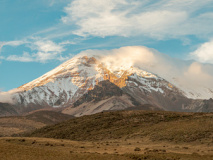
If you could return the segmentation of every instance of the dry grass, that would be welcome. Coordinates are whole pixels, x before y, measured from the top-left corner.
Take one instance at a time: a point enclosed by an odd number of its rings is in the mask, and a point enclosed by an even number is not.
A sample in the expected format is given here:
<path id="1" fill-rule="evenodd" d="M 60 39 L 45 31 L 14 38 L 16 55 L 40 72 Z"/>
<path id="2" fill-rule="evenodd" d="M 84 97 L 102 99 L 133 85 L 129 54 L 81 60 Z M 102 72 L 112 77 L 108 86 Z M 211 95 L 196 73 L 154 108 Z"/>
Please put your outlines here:
<path id="1" fill-rule="evenodd" d="M 169 143 L 154 143 L 146 140 L 138 141 L 139 139 L 128 141 L 109 141 L 91 142 L 79 141 L 61 140 L 41 138 L 9 138 L 0 138 L 0 155 L 1 159 L 8 160 L 67 160 L 69 159 L 78 160 L 140 160 L 146 159 L 147 160 L 209 160 L 213 160 L 213 148 L 208 146 L 202 145 L 195 146 L 182 144 L 183 145 L 176 145 Z M 198 147 L 200 150 L 196 151 Z M 135 148 L 140 148 L 136 150 Z"/>
<path id="2" fill-rule="evenodd" d="M 66 139 L 84 141 L 84 140 L 91 141 L 103 140 L 120 139 L 129 139 L 145 137 L 153 141 L 166 141 L 179 143 L 184 142 L 195 142 L 213 144 L 213 113 L 202 114 L 204 113 L 180 113 L 157 111 L 119 111 L 117 112 L 113 112 L 101 113 L 89 116 L 85 116 L 77 118 L 51 126 L 48 126 L 38 130 L 34 131 L 30 136 Z"/>
<path id="3" fill-rule="evenodd" d="M 32 131 L 39 128 L 46 126 L 44 123 L 39 122 L 27 119 L 23 117 L 6 117 L 4 118 L 0 118 L 0 136 L 10 136 L 14 134 L 18 134 L 23 133 L 28 131 Z"/>
<path id="4" fill-rule="evenodd" d="M 97 153 L 92 153 L 86 152 L 86 147 L 91 147 L 84 144 L 82 147 L 81 143 L 69 142 L 63 142 L 55 140 L 50 139 L 36 139 L 20 138 L 22 139 L 17 138 L 13 139 L 9 138 L 2 138 L 4 139 L 0 139 L 0 155 L 1 159 L 6 160 L 71 160 L 69 159 L 78 160 L 100 160 L 98 159 L 105 160 L 119 160 L 117 159 L 125 160 L 129 160 L 130 158 L 124 156 L 118 155 L 103 154 Z"/>
<path id="5" fill-rule="evenodd" d="M 140 160 L 146 159 L 147 160 L 213 160 L 213 120 L 213 113 L 180 113 L 156 111 L 119 111 L 117 112 L 109 112 L 101 113 L 89 116 L 85 116 L 73 119 L 37 130 L 30 134 L 28 138 L 24 137 L 4 137 L 0 138 L 0 158 L 6 160 L 40 160 L 59 160 L 57 159 L 64 160 L 70 159 L 77 160 Z M 37 138 L 39 137 L 52 137 L 50 138 Z"/>

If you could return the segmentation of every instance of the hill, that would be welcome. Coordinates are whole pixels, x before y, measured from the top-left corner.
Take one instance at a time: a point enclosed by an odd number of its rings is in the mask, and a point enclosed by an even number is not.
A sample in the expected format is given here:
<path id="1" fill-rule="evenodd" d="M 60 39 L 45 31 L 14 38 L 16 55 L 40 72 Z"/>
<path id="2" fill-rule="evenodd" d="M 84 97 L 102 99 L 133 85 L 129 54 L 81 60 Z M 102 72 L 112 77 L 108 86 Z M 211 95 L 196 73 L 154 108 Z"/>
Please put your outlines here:
<path id="1" fill-rule="evenodd" d="M 181 113 L 158 111 L 116 111 L 114 112 L 104 112 L 93 115 L 79 117 L 54 125 L 45 127 L 37 130 L 28 135 L 32 137 L 44 137 L 62 139 L 66 139 L 82 141 L 90 141 L 118 139 L 126 140 L 127 139 L 136 139 L 134 138 L 142 139 L 146 138 L 152 141 L 162 141 L 179 143 L 184 142 L 193 142 L 209 144 L 213 145 L 212 136 L 213 138 L 213 113 Z"/>
<path id="2" fill-rule="evenodd" d="M 21 133 L 32 131 L 36 129 L 41 128 L 47 125 L 55 124 L 69 119 L 73 118 L 73 116 L 68 115 L 60 113 L 61 112 L 47 111 L 43 110 L 45 111 L 37 111 L 32 113 L 25 116 L 20 116 L 2 117 L 0 119 L 0 136 L 9 136 L 23 134 Z"/>

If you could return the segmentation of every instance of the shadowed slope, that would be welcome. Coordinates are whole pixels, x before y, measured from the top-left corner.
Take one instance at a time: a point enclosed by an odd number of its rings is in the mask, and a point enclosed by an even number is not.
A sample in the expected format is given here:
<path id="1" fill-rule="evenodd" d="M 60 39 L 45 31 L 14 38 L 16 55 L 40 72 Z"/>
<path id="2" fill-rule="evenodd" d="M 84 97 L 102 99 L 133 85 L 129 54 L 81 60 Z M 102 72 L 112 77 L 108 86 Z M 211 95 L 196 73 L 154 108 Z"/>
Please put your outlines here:
<path id="1" fill-rule="evenodd" d="M 0 117 L 10 116 L 17 115 L 18 115 L 18 113 L 14 106 L 12 104 L 6 103 L 1 103 L 0 101 Z"/>
<path id="2" fill-rule="evenodd" d="M 61 112 L 63 113 L 73 115 L 77 117 L 85 115 L 89 115 L 97 113 L 104 111 L 125 110 L 137 110 L 135 109 L 142 110 L 159 110 L 161 109 L 152 105 L 145 105 L 140 103 L 133 98 L 130 94 L 126 93 L 120 88 L 116 85 L 108 80 L 105 81 L 102 81 L 95 85 L 94 89 L 89 91 L 85 94 L 79 99 L 71 106 L 66 108 Z"/>
<path id="3" fill-rule="evenodd" d="M 73 116 L 68 115 L 57 112 L 51 111 L 38 111 L 36 112 L 35 112 L 25 116 L 21 116 L 17 117 L 18 116 L 8 117 L 4 117 L 0 118 L 0 136 L 10 136 L 16 134 L 16 135 L 21 134 L 25 132 L 33 131 L 34 130 L 43 127 L 47 125 L 55 124 L 73 118 Z"/>

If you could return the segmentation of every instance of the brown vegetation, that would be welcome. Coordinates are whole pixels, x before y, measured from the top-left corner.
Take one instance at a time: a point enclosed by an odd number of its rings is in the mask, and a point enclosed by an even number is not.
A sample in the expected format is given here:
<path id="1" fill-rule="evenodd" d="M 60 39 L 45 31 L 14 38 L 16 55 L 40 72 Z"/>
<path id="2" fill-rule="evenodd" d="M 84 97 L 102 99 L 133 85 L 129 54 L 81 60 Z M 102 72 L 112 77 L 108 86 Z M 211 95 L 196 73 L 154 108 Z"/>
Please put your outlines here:
<path id="1" fill-rule="evenodd" d="M 1 117 L 0 120 L 0 136 L 9 136 L 22 134 L 25 132 L 33 131 L 33 130 L 44 127 L 44 126 L 58 123 L 72 118 L 72 116 L 63 114 L 58 112 L 51 111 L 47 111 L 43 110 L 45 111 L 37 111 L 28 115 L 24 116 L 8 117 Z"/>
<path id="2" fill-rule="evenodd" d="M 138 160 L 200 160 L 212 160 L 213 158 L 212 154 L 213 152 L 211 148 L 206 146 L 196 146 L 191 145 L 188 149 L 183 148 L 186 145 L 175 145 L 168 143 L 147 143 L 146 141 L 142 142 L 141 141 L 137 142 L 138 139 L 134 141 L 116 141 L 118 140 L 107 141 L 91 142 L 79 141 L 61 140 L 41 138 L 29 138 L 24 137 L 20 138 L 0 138 L 0 155 L 1 159 L 8 160 L 58 160 L 58 159 L 67 160 L 73 159 L 74 160 Z M 197 149 L 198 147 L 201 149 L 198 153 Z"/>
<path id="3" fill-rule="evenodd" d="M 15 159 L 28 160 L 40 159 L 48 160 L 65 159 L 86 160 L 109 160 L 144 160 L 142 159 L 151 160 L 213 160 L 213 143 L 212 139 L 213 127 L 212 123 L 213 113 L 180 113 L 157 111 L 117 111 L 115 112 L 106 112 L 93 115 L 76 118 L 50 126 L 44 127 L 33 132 L 26 135 L 31 136 L 31 138 L 23 137 L 0 138 L 0 157 L 9 160 L 17 160 Z M 37 138 L 39 137 L 49 137 L 56 138 L 58 139 L 44 138 Z"/>
<path id="4" fill-rule="evenodd" d="M 158 111 L 117 111 L 115 112 L 105 112 L 93 115 L 76 118 L 56 125 L 44 127 L 44 128 L 37 130 L 30 134 L 30 136 L 34 136 L 43 137 L 76 140 L 81 140 L 94 141 L 101 140 L 122 139 L 126 139 L 141 138 L 146 137 L 152 141 L 156 141 L 181 142 L 193 142 L 206 143 L 213 144 L 212 137 L 213 139 L 213 113 L 181 113 Z"/>

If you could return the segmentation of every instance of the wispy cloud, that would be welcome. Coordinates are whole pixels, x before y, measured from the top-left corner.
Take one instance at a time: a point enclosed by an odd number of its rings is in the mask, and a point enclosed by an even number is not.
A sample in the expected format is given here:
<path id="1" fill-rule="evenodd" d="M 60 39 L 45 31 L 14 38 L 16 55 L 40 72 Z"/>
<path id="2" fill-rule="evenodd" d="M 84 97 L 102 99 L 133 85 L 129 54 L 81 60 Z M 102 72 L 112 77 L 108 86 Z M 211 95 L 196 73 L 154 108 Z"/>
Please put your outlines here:
<path id="1" fill-rule="evenodd" d="M 51 39 L 66 37 L 70 35 L 77 35 L 81 37 L 87 37 L 92 36 L 96 37 L 119 36 L 125 37 L 144 36 L 155 39 L 172 39 L 174 38 L 183 40 L 185 36 L 194 35 L 200 37 L 208 37 L 213 36 L 213 29 L 210 27 L 213 25 L 212 16 L 213 12 L 209 11 L 209 6 L 213 6 L 213 2 L 209 0 L 202 1 L 198 0 L 163 0 L 159 1 L 153 0 L 145 0 L 141 1 L 135 0 L 115 0 L 117 1 L 109 0 L 70 0 L 70 3 L 63 9 L 66 15 L 61 18 L 61 22 L 56 25 L 42 31 L 36 33 L 35 36 L 45 36 Z"/>
<path id="2" fill-rule="evenodd" d="M 76 42 L 67 40 L 67 41 L 60 42 L 59 45 L 67 45 L 72 44 L 70 45 L 76 44 Z"/>
<path id="3" fill-rule="evenodd" d="M 181 1 L 177 0 L 172 1 L 168 0 L 156 1 L 153 0 L 149 1 L 136 1 L 119 0 L 115 1 L 111 0 L 106 1 L 102 0 L 93 0 L 89 1 L 85 0 L 74 0 L 65 8 L 66 16 L 62 17 L 62 22 L 66 25 L 72 25 L 74 24 L 79 27 L 71 33 L 81 36 L 98 36 L 102 37 L 109 36 L 134 36 L 139 34 L 154 38 L 162 39 L 166 39 L 183 36 L 190 35 L 202 36 L 205 35 L 213 34 L 211 27 L 213 23 L 212 18 L 213 12 L 205 13 L 199 12 L 199 10 L 204 8 L 211 4 L 213 6 L 213 2 L 209 0 L 205 1 L 191 0 L 185 0 Z"/>
<path id="4" fill-rule="evenodd" d="M 20 56 L 16 55 L 11 55 L 6 58 L 6 60 L 11 61 L 27 62 L 32 62 L 35 60 L 33 58 L 29 53 L 25 52 L 24 51 L 23 55 Z"/>
<path id="5" fill-rule="evenodd" d="M 0 51 L 1 53 L 1 49 L 5 46 L 13 46 L 13 47 L 22 45 L 28 43 L 26 40 L 20 40 L 18 41 L 10 41 L 4 42 L 0 42 Z"/>
<path id="6" fill-rule="evenodd" d="M 46 41 L 40 40 L 37 41 L 32 44 L 32 46 L 33 44 L 32 49 L 44 52 L 60 52 L 64 51 L 64 48 L 62 46 L 58 45 L 55 43 L 49 40 L 44 40 Z"/>
<path id="7" fill-rule="evenodd" d="M 2 58 L 8 61 L 30 62 L 38 62 L 45 63 L 49 61 L 50 60 L 56 59 L 57 60 L 64 60 L 68 59 L 64 57 L 63 58 L 62 53 L 67 49 L 63 48 L 68 44 L 72 44 L 71 43 L 70 41 L 66 41 L 59 43 L 58 44 L 50 40 L 48 40 L 37 38 L 31 38 L 33 39 L 28 39 L 28 41 L 21 43 L 23 41 L 17 42 L 13 42 L 15 41 L 10 42 L 6 42 L 5 41 L 4 46 L 9 45 L 14 45 L 16 46 L 24 44 L 26 45 L 26 47 L 30 48 L 32 52 L 31 54 L 27 52 L 23 52 L 23 54 L 21 55 L 9 55 L 8 57 L 4 57 Z"/>

